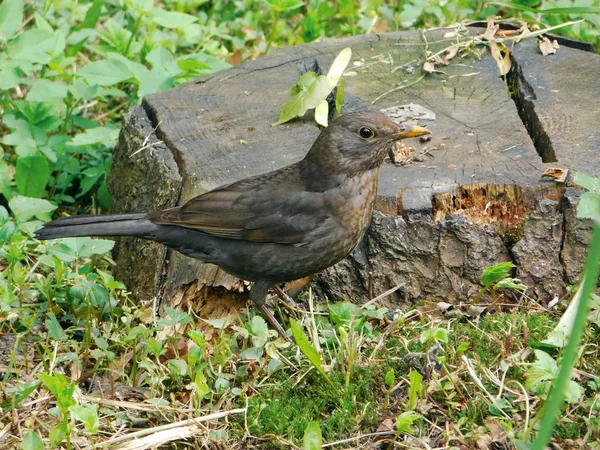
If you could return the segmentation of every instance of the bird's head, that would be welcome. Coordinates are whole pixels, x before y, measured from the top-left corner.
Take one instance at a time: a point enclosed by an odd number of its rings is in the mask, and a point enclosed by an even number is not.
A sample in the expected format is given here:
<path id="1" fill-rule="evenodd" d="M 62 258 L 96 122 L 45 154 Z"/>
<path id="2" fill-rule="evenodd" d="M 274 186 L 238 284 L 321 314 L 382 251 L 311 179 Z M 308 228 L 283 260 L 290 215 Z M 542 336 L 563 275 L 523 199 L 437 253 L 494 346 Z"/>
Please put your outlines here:
<path id="1" fill-rule="evenodd" d="M 339 173 L 345 173 L 351 176 L 371 170 L 380 166 L 396 141 L 407 138 L 415 137 L 432 133 L 427 129 L 417 126 L 405 124 L 397 124 L 386 115 L 380 112 L 369 110 L 345 114 L 339 117 L 323 130 L 313 145 L 306 158 L 315 163 L 325 165 Z"/>

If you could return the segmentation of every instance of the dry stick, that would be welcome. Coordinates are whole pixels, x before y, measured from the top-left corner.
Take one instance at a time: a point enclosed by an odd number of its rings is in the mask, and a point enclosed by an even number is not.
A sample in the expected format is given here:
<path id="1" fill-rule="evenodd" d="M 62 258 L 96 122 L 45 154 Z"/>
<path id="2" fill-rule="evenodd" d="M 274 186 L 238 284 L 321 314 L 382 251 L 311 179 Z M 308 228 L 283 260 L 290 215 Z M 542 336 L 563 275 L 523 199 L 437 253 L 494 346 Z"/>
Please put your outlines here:
<path id="1" fill-rule="evenodd" d="M 385 436 L 390 435 L 394 435 L 397 433 L 392 430 L 388 431 L 385 431 L 366 434 L 358 436 L 337 441 L 325 444 L 323 444 L 321 448 L 331 447 L 332 446 L 357 441 L 357 440 L 372 437 Z"/>
<path id="2" fill-rule="evenodd" d="M 399 289 L 403 285 L 398 285 L 394 287 L 370 300 L 361 306 L 361 308 L 365 308 L 370 305 L 386 297 Z"/>
<path id="3" fill-rule="evenodd" d="M 496 400 L 486 389 L 475 371 L 475 370 L 466 356 L 463 354 L 461 358 L 467 367 L 468 372 L 475 383 L 481 390 L 485 393 L 492 405 L 494 405 Z M 498 408 L 501 414 L 507 419 L 511 420 L 510 416 L 500 408 Z"/>
<path id="4" fill-rule="evenodd" d="M 97 403 L 103 405 L 127 409 L 155 412 L 165 411 L 172 412 L 179 412 L 186 413 L 195 411 L 195 409 L 190 408 L 186 409 L 164 406 L 152 405 L 145 403 L 114 400 L 85 395 L 81 395 L 77 397 L 86 402 Z"/>
<path id="5" fill-rule="evenodd" d="M 143 436 L 144 436 L 162 431 L 185 426 L 197 424 L 208 421 L 222 418 L 230 415 L 242 413 L 246 412 L 246 408 L 232 409 L 234 410 L 225 411 L 187 420 L 177 422 L 169 424 L 148 429 L 146 429 L 131 433 L 97 444 L 98 447 L 104 447 L 112 445 Z"/>

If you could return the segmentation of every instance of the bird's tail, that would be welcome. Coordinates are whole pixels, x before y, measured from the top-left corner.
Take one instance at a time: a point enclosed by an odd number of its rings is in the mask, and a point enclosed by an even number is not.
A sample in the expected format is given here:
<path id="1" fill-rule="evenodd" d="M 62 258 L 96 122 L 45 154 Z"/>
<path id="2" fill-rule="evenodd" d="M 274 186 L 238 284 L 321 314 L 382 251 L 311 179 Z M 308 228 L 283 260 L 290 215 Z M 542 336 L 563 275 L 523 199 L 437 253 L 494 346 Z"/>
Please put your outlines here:
<path id="1" fill-rule="evenodd" d="M 157 226 L 148 220 L 145 213 L 133 213 L 131 214 L 115 214 L 97 215 L 77 216 L 60 219 L 47 223 L 34 234 L 36 238 L 42 240 L 70 237 L 91 236 L 136 236 L 143 237 Z"/>

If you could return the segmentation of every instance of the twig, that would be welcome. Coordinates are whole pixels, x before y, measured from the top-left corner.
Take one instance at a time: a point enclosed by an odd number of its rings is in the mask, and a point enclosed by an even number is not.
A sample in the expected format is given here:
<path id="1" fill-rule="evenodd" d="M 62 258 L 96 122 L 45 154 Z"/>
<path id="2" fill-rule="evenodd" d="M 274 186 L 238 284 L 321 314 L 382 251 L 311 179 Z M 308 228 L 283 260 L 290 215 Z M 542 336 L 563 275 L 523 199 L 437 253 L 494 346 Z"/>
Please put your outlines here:
<path id="1" fill-rule="evenodd" d="M 495 399 L 487 390 L 481 381 L 467 357 L 463 354 L 461 358 L 467 367 L 468 372 L 471 377 L 475 383 L 486 395 L 490 401 L 492 405 L 496 404 Z M 498 409 L 507 419 L 511 420 L 511 417 L 507 414 L 499 407 L 496 405 Z"/>
<path id="2" fill-rule="evenodd" d="M 393 92 L 407 88 L 423 80 L 426 75 L 426 72 L 419 77 L 415 80 L 411 82 L 404 85 L 399 86 L 384 93 L 379 96 L 374 100 L 370 103 L 373 104 L 385 96 Z"/>
<path id="3" fill-rule="evenodd" d="M 385 431 L 366 434 L 358 436 L 337 441 L 329 443 L 323 444 L 321 448 L 331 447 L 335 445 L 343 444 L 356 441 L 360 439 L 382 436 L 393 435 L 397 433 L 392 430 L 388 431 Z"/>
<path id="4" fill-rule="evenodd" d="M 361 306 L 363 309 L 372 304 L 386 297 L 399 289 L 403 285 L 398 285 L 373 298 Z"/>
<path id="5" fill-rule="evenodd" d="M 97 444 L 98 447 L 104 447 L 114 445 L 132 439 L 180 427 L 184 427 L 222 418 L 230 415 L 243 413 L 247 410 L 245 408 L 232 409 L 234 410 L 225 411 L 187 420 L 181 421 L 152 428 L 146 429 L 131 433 Z"/>

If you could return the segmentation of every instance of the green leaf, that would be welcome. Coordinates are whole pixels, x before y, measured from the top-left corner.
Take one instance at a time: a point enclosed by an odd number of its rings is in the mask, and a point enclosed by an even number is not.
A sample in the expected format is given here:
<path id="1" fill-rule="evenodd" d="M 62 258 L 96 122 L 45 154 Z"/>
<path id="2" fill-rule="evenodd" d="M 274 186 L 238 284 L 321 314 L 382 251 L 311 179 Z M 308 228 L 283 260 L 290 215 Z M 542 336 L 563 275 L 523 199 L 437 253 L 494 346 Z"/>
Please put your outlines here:
<path id="1" fill-rule="evenodd" d="M 67 414 L 68 408 L 77 404 L 74 398 L 74 394 L 76 387 L 75 383 L 68 380 L 64 375 L 56 373 L 52 375 L 44 373 L 39 373 L 38 377 L 50 392 L 56 397 L 57 405 L 63 414 L 63 418 L 66 418 Z"/>
<path id="2" fill-rule="evenodd" d="M 497 282 L 494 286 L 494 291 L 498 289 L 511 289 L 523 292 L 527 289 L 526 285 L 522 284 L 520 280 L 515 278 L 505 278 Z"/>
<path id="3" fill-rule="evenodd" d="M 414 410 L 417 404 L 417 400 L 421 397 L 424 390 L 423 382 L 423 378 L 421 374 L 415 370 L 411 370 L 410 377 L 409 397 L 408 402 L 408 407 L 410 410 Z"/>
<path id="4" fill-rule="evenodd" d="M 16 164 L 15 179 L 19 194 L 28 197 L 40 198 L 45 191 L 45 189 L 50 179 L 50 168 L 47 159 L 41 155 L 37 155 L 18 159 Z"/>
<path id="5" fill-rule="evenodd" d="M 230 315 L 225 316 L 225 317 L 217 319 L 201 319 L 205 322 L 217 329 L 224 329 L 228 327 L 231 323 L 232 319 L 231 315 Z"/>
<path id="6" fill-rule="evenodd" d="M 191 317 L 186 313 L 183 311 L 178 311 L 174 309 L 167 306 L 165 306 L 165 310 L 174 323 L 180 324 L 191 323 L 192 321 Z"/>
<path id="7" fill-rule="evenodd" d="M 274 11 L 281 12 L 290 11 L 302 7 L 304 4 L 302 0 L 265 0 L 271 7 Z"/>
<path id="8" fill-rule="evenodd" d="M 63 108 L 59 108 L 55 107 L 55 110 L 60 110 L 64 108 L 64 101 L 70 88 L 66 85 L 58 82 L 54 82 L 47 79 L 35 79 L 30 82 L 31 88 L 26 97 L 28 102 L 48 102 L 54 105 L 58 105 L 63 106 Z"/>
<path id="9" fill-rule="evenodd" d="M 385 385 L 390 389 L 393 387 L 395 380 L 395 373 L 393 368 L 387 371 L 384 378 Z"/>
<path id="10" fill-rule="evenodd" d="M 50 220 L 49 213 L 55 210 L 57 207 L 48 201 L 43 199 L 33 198 L 18 195 L 11 198 L 8 205 L 20 222 L 25 222 L 29 220 L 33 217 L 35 217 L 41 220 Z"/>
<path id="11" fill-rule="evenodd" d="M 22 0 L 3 0 L 0 4 L 0 41 L 7 41 L 11 39 L 22 24 L 23 16 L 24 4 Z"/>
<path id="12" fill-rule="evenodd" d="M 264 353 L 264 351 L 263 347 L 249 347 L 243 351 L 239 354 L 239 358 L 242 360 L 250 360 L 259 361 L 262 357 Z"/>
<path id="13" fill-rule="evenodd" d="M 166 28 L 180 28 L 193 23 L 199 20 L 194 16 L 184 13 L 167 11 L 163 9 L 154 8 L 149 11 L 153 16 L 153 21 L 158 24 Z"/>
<path id="14" fill-rule="evenodd" d="M 268 339 L 269 330 L 267 325 L 265 321 L 261 316 L 255 315 L 252 319 L 251 323 L 252 337 L 253 345 L 256 347 L 263 347 Z"/>
<path id="15" fill-rule="evenodd" d="M 53 51 L 57 39 L 55 33 L 50 31 L 37 29 L 30 29 L 7 43 L 5 49 L 6 53 L 10 58 L 15 59 L 22 60 L 33 63 L 48 64 L 52 59 L 49 53 Z"/>
<path id="16" fill-rule="evenodd" d="M 412 433 L 411 425 L 422 416 L 413 411 L 406 411 L 398 416 L 396 422 L 396 430 L 400 433 Z"/>
<path id="17" fill-rule="evenodd" d="M 49 434 L 50 442 L 52 448 L 58 447 L 64 440 L 67 436 L 69 431 L 69 423 L 65 422 L 59 424 L 51 430 Z"/>
<path id="18" fill-rule="evenodd" d="M 69 144 L 71 146 L 81 146 L 98 144 L 102 144 L 109 148 L 115 147 L 120 131 L 119 129 L 112 126 L 104 126 L 89 129 L 75 136 Z"/>
<path id="19" fill-rule="evenodd" d="M 341 115 L 344 99 L 345 81 L 346 80 L 342 79 L 336 91 L 335 104 L 335 106 L 334 119 L 340 116 Z"/>
<path id="20" fill-rule="evenodd" d="M 336 389 L 333 383 L 324 370 L 322 366 L 321 358 L 317 350 L 313 347 L 304 333 L 302 326 L 294 320 L 290 318 L 290 324 L 293 336 L 295 341 L 302 352 L 306 356 L 316 369 L 325 379 L 330 386 L 335 390 Z"/>
<path id="21" fill-rule="evenodd" d="M 588 218 L 600 222 L 600 194 L 593 192 L 586 192 L 580 197 L 579 202 L 577 206 L 577 218 Z"/>
<path id="22" fill-rule="evenodd" d="M 48 313 L 48 317 L 45 322 L 46 329 L 47 329 L 49 334 L 53 340 L 58 341 L 64 341 L 68 338 L 62 327 L 58 321 L 53 313 Z"/>
<path id="23" fill-rule="evenodd" d="M 495 282 L 501 279 L 509 277 L 509 271 L 516 266 L 511 262 L 503 262 L 484 269 L 481 280 L 482 285 L 485 287 L 489 287 Z"/>
<path id="24" fill-rule="evenodd" d="M 343 73 L 347 66 L 350 61 L 352 54 L 351 48 L 347 47 L 342 50 L 336 57 L 333 62 L 328 72 L 327 77 L 332 88 L 336 86 L 341 78 Z"/>
<path id="25" fill-rule="evenodd" d="M 153 68 L 160 68 L 172 76 L 176 76 L 182 72 L 182 70 L 173 56 L 174 55 L 162 46 L 156 48 L 149 53 L 146 57 L 146 61 L 152 64 Z"/>
<path id="26" fill-rule="evenodd" d="M 574 175 L 573 181 L 577 184 L 594 193 L 600 194 L 600 179 L 581 172 L 576 172 Z"/>
<path id="27" fill-rule="evenodd" d="M 69 409 L 71 415 L 74 419 L 84 423 L 85 431 L 90 434 L 96 434 L 99 427 L 98 407 L 97 403 L 84 406 L 80 405 L 72 406 Z"/>
<path id="28" fill-rule="evenodd" d="M 37 433 L 32 431 L 25 432 L 22 442 L 22 450 L 44 450 L 44 444 L 41 438 Z"/>
<path id="29" fill-rule="evenodd" d="M 328 124 L 329 105 L 327 100 L 323 100 L 315 109 L 315 121 L 320 125 L 327 128 Z"/>
<path id="30" fill-rule="evenodd" d="M 195 53 L 184 56 L 180 59 L 180 62 L 187 61 L 194 61 L 199 62 L 209 67 L 209 69 L 201 71 L 203 75 L 207 75 L 223 70 L 227 69 L 231 67 L 231 65 L 213 56 L 202 53 Z"/>
<path id="31" fill-rule="evenodd" d="M 129 79 L 132 78 L 132 72 L 123 62 L 115 60 L 107 60 L 109 59 L 89 63 L 78 71 L 77 74 L 85 79 L 90 84 L 97 84 L 101 86 L 110 86 Z"/>
<path id="32" fill-rule="evenodd" d="M 322 435 L 321 430 L 317 422 L 310 422 L 307 426 L 304 432 L 303 441 L 303 450 L 320 450 L 322 447 Z"/>
<path id="33" fill-rule="evenodd" d="M 102 9 L 104 2 L 103 0 L 95 0 L 92 5 L 87 11 L 83 22 L 80 28 L 94 28 L 100 17 Z"/>
<path id="34" fill-rule="evenodd" d="M 199 400 L 201 400 L 205 397 L 210 393 L 210 389 L 207 383 L 207 379 L 203 372 L 200 369 L 196 374 L 194 382 L 195 386 L 195 392 Z"/>
<path id="35" fill-rule="evenodd" d="M 148 71 L 139 78 L 140 87 L 137 94 L 140 99 L 150 94 L 162 92 L 173 87 L 174 87 L 174 80 L 170 73 L 159 67 L 158 68 Z"/>
<path id="36" fill-rule="evenodd" d="M 531 13 L 545 15 L 572 14 L 576 15 L 587 14 L 600 14 L 600 7 L 586 6 L 580 6 L 582 7 L 574 6 L 562 7 L 541 9 L 537 7 L 533 8 L 514 2 L 503 2 L 494 1 L 486 3 L 489 5 L 495 5 L 517 10 L 526 11 Z"/>
<path id="37" fill-rule="evenodd" d="M 324 75 L 317 76 L 315 72 L 307 72 L 300 77 L 296 85 L 291 91 L 292 98 L 285 104 L 281 112 L 278 121 L 273 125 L 278 125 L 286 122 L 296 117 L 300 117 L 304 115 L 308 109 L 316 108 L 319 104 L 327 98 L 332 89 L 328 79 Z"/>
<path id="38" fill-rule="evenodd" d="M 12 89 L 18 86 L 22 81 L 25 71 L 22 67 L 22 61 L 9 61 L 0 71 L 0 89 L 5 90 Z"/>
<path id="39" fill-rule="evenodd" d="M 0 405 L 0 407 L 6 412 L 11 411 L 15 407 L 16 407 L 26 398 L 41 385 L 41 381 L 37 380 L 29 383 L 18 382 L 16 386 L 7 388 L 7 393 L 11 395 L 6 397 L 8 401 Z"/>
<path id="40" fill-rule="evenodd" d="M 94 255 L 100 255 L 105 254 L 112 250 L 114 246 L 115 242 L 111 240 L 103 239 L 92 239 L 88 238 L 80 247 L 79 252 L 79 257 L 90 257 Z"/>
<path id="41" fill-rule="evenodd" d="M 556 361 L 546 352 L 539 350 L 534 350 L 536 360 L 526 371 L 526 378 L 525 387 L 529 390 L 536 391 L 538 386 L 543 382 L 554 379 L 558 371 L 558 367 Z M 549 387 L 549 384 L 543 383 L 545 386 Z"/>
<path id="42" fill-rule="evenodd" d="M 357 317 L 360 311 L 358 307 L 354 304 L 349 302 L 342 302 L 328 305 L 329 314 L 332 322 L 337 325 L 341 325 L 348 324 Z"/>

